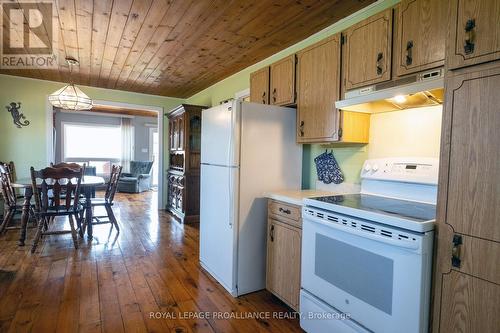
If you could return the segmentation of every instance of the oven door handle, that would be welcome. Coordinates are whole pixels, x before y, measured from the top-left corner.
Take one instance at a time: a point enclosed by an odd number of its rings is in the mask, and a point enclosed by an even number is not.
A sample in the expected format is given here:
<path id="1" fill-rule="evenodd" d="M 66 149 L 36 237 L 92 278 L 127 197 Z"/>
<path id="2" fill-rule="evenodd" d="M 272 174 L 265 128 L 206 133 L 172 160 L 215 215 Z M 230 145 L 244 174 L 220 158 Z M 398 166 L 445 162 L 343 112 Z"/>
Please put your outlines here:
<path id="1" fill-rule="evenodd" d="M 411 250 L 416 250 L 420 248 L 418 242 L 412 243 L 382 236 L 368 232 L 360 231 L 356 229 L 348 227 L 340 226 L 333 222 L 328 222 L 318 218 L 309 216 L 306 216 L 304 222 L 310 221 L 316 223 L 357 236 L 363 238 L 365 238 L 380 242 L 394 246 Z"/>

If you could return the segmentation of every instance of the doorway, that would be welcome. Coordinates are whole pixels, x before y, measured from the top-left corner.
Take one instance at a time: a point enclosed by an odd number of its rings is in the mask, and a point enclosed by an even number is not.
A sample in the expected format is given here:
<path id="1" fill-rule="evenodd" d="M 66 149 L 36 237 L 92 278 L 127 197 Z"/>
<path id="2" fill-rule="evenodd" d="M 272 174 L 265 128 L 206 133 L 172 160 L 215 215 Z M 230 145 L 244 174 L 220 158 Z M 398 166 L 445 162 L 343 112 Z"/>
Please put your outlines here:
<path id="1" fill-rule="evenodd" d="M 153 187 L 158 188 L 158 176 L 159 164 L 158 162 L 160 158 L 159 151 L 159 133 L 157 127 L 151 127 L 149 130 L 149 149 L 148 149 L 150 156 L 150 160 L 153 161 L 152 174 L 152 183 Z"/>
<path id="2" fill-rule="evenodd" d="M 157 133 L 162 133 L 163 129 L 164 114 L 162 107 L 142 105 L 128 103 L 99 100 L 94 100 L 94 107 L 92 111 L 66 111 L 69 113 L 79 115 L 87 115 L 95 117 L 98 114 L 110 117 L 124 117 L 120 114 L 124 109 L 129 117 L 136 111 L 140 111 L 142 116 L 144 116 L 144 112 L 152 114 L 150 118 L 157 118 L 157 123 L 153 125 Z M 54 110 L 47 97 L 46 102 L 46 140 L 47 164 L 58 161 L 61 154 L 56 153 L 59 134 L 54 127 Z M 156 166 L 156 171 L 154 179 L 157 189 L 155 199 L 158 209 L 165 209 L 163 182 L 163 173 L 158 171 L 163 169 L 163 140 L 161 140 L 161 136 L 157 134 L 157 145 L 155 162 Z M 137 145 L 138 149 L 134 152 L 134 159 L 147 160 L 150 156 L 148 144 L 148 139 L 149 129 L 146 128 L 141 136 L 144 139 L 142 144 Z M 146 127 L 153 127 L 152 122 L 148 121 L 143 124 Z"/>

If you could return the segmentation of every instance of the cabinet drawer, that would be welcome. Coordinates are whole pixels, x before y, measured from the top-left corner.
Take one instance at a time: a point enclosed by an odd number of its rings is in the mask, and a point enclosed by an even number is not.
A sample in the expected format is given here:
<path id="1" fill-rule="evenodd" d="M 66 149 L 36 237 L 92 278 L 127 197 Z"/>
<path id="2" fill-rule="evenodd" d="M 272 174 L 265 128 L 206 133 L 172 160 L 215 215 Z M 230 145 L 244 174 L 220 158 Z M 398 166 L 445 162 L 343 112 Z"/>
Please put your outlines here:
<path id="1" fill-rule="evenodd" d="M 299 222 L 301 218 L 301 208 L 298 206 L 291 205 L 284 203 L 278 201 L 270 200 L 268 204 L 268 212 L 273 215 L 277 217 L 283 217 L 294 221 Z"/>

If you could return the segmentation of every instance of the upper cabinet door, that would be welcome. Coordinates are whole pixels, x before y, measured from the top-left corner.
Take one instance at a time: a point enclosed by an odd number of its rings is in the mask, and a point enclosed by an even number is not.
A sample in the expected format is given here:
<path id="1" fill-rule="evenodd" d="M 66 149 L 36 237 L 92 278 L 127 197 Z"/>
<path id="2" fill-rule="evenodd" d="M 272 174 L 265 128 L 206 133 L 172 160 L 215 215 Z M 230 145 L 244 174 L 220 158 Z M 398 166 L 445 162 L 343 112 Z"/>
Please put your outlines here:
<path id="1" fill-rule="evenodd" d="M 448 3 L 447 1 L 426 0 L 403 0 L 400 6 L 398 6 L 395 17 L 396 37 L 394 41 L 395 73 L 399 76 L 417 72 L 437 67 L 444 65 L 445 53 L 445 48 L 446 26 Z"/>
<path id="2" fill-rule="evenodd" d="M 270 88 L 270 104 L 277 105 L 288 105 L 295 104 L 295 70 L 296 58 L 294 54 L 285 58 L 272 64 L 270 69 L 271 73 Z"/>
<path id="3" fill-rule="evenodd" d="M 298 57 L 297 72 L 297 108 L 298 112 L 297 123 L 297 141 L 300 143 L 337 141 L 339 137 L 338 133 L 339 123 L 339 112 L 335 106 L 335 101 L 339 100 L 340 90 L 340 35 L 337 34 L 296 53 Z"/>
<path id="4" fill-rule="evenodd" d="M 451 13 L 450 36 L 447 47 L 447 66 L 452 69 L 463 67 L 489 61 L 495 60 L 500 58 L 500 31 L 499 27 L 500 13 L 500 1 L 496 0 L 451 0 Z"/>
<path id="5" fill-rule="evenodd" d="M 250 74 L 250 102 L 265 104 L 269 104 L 269 72 L 270 68 L 268 66 Z"/>
<path id="6" fill-rule="evenodd" d="M 386 81 L 391 79 L 391 59 L 392 37 L 392 9 L 388 9 L 361 22 L 349 28 L 343 32 L 344 43 L 343 54 L 343 65 L 345 85 L 345 89 L 348 90 L 380 82 Z"/>

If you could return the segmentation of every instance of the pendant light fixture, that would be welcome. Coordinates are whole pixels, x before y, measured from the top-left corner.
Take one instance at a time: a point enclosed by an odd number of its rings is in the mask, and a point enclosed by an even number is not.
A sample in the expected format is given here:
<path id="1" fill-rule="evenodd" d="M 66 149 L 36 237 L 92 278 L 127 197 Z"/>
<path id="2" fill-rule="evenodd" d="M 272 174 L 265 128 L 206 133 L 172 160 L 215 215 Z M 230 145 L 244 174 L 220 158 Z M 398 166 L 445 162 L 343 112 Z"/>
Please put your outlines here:
<path id="1" fill-rule="evenodd" d="M 70 84 L 67 85 L 51 94 L 48 98 L 50 103 L 55 107 L 67 110 L 72 110 L 76 111 L 83 110 L 90 110 L 92 107 L 92 100 L 81 90 L 73 84 L 72 79 L 72 70 L 73 66 L 80 65 L 76 59 L 67 57 L 66 60 L 69 66 L 70 72 Z"/>

